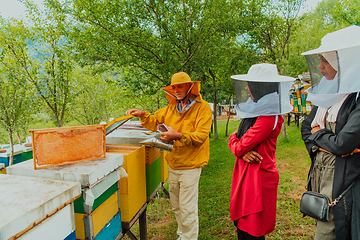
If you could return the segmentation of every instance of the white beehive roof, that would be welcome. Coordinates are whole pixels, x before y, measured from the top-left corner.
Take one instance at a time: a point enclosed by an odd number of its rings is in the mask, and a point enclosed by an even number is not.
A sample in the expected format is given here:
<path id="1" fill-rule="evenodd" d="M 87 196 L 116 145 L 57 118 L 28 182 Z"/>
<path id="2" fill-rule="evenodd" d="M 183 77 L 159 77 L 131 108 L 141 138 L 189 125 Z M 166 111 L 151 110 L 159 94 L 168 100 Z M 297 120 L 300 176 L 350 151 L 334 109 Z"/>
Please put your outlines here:
<path id="1" fill-rule="evenodd" d="M 82 188 L 89 187 L 93 186 L 104 178 L 112 172 L 119 168 L 123 166 L 123 155 L 114 153 L 106 153 L 106 158 L 78 162 L 40 169 L 35 170 L 34 168 L 33 159 L 29 160 L 10 166 L 6 168 L 8 174 L 15 175 L 35 177 L 60 180 L 80 182 Z"/>
<path id="2" fill-rule="evenodd" d="M 4 174 L 0 174 L 0 240 L 7 239 L 13 236 L 26 228 L 36 221 L 46 218 L 48 214 L 51 214 L 66 203 L 71 203 L 75 198 L 81 194 L 81 188 L 79 183 L 75 182 L 62 181 L 11 175 Z"/>

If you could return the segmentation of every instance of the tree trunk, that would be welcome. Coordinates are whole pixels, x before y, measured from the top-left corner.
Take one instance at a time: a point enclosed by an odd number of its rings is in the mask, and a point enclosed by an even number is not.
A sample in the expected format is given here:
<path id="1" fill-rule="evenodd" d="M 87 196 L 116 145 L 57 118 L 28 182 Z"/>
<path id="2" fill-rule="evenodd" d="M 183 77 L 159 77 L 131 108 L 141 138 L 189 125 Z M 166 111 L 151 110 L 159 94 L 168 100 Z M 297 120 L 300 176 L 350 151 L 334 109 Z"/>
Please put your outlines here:
<path id="1" fill-rule="evenodd" d="M 13 141 L 12 130 L 10 129 L 8 129 L 9 139 L 10 144 L 10 148 L 11 152 L 10 150 L 9 166 L 13 165 L 13 160 L 14 152 Z"/>
<path id="2" fill-rule="evenodd" d="M 216 117 L 217 113 L 216 107 L 217 108 L 215 105 L 215 101 L 214 104 L 214 108 L 213 117 L 214 133 L 214 139 L 218 140 L 217 125 L 217 115 Z"/>
<path id="3" fill-rule="evenodd" d="M 216 140 L 220 139 L 218 138 L 217 123 L 217 103 L 216 86 L 216 81 L 215 76 L 211 70 L 209 70 L 209 72 L 212 78 L 213 89 L 213 93 L 212 98 L 213 98 L 214 116 L 214 121 L 213 119 L 214 127 L 214 139 Z"/>
<path id="4" fill-rule="evenodd" d="M 27 132 L 25 128 L 23 129 L 23 133 L 25 137 L 25 141 L 26 143 L 27 133 Z"/>
<path id="5" fill-rule="evenodd" d="M 20 133 L 17 133 L 17 138 L 20 145 L 22 145 L 22 143 Z"/>
<path id="6" fill-rule="evenodd" d="M 231 96 L 229 96 L 229 108 L 227 121 L 226 125 L 225 136 L 228 136 L 228 126 L 230 118 L 231 112 Z"/>
<path id="7" fill-rule="evenodd" d="M 61 120 L 57 114 L 55 114 L 56 126 L 58 127 L 62 127 L 62 125 Z"/>
<path id="8" fill-rule="evenodd" d="M 214 139 L 216 140 L 220 139 L 218 138 L 217 123 L 217 102 L 216 91 L 214 88 L 214 99 L 213 97 L 214 103 L 214 122 L 213 120 L 214 124 Z"/>

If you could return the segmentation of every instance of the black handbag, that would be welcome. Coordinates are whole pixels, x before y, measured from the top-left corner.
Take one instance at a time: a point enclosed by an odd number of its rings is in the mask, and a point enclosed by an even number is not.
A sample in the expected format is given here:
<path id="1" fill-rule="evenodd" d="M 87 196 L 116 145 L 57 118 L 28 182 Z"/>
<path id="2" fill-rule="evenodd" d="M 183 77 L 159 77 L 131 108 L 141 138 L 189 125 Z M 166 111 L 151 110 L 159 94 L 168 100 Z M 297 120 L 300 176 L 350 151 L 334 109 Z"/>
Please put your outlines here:
<path id="1" fill-rule="evenodd" d="M 308 191 L 304 193 L 303 194 L 300 203 L 300 210 L 303 214 L 324 222 L 329 221 L 329 212 L 331 204 L 329 198 L 326 196 L 316 192 Z"/>
<path id="2" fill-rule="evenodd" d="M 302 212 L 306 217 L 306 215 L 318 220 L 325 222 L 329 221 L 329 214 L 330 208 L 336 205 L 339 201 L 353 185 L 360 175 L 354 179 L 354 181 L 332 202 L 330 202 L 330 199 L 326 196 L 322 194 L 316 192 L 310 191 L 303 193 L 300 203 L 300 212 Z"/>

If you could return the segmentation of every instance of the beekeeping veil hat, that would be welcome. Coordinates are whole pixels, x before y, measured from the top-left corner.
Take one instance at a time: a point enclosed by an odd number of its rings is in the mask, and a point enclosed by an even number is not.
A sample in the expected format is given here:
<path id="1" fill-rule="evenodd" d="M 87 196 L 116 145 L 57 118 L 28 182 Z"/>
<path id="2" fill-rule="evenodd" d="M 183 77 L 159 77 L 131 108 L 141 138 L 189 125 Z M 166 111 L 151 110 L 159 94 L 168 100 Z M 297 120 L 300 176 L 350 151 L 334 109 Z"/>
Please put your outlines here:
<path id="1" fill-rule="evenodd" d="M 330 107 L 348 93 L 356 92 L 360 92 L 360 81 L 358 74 L 360 67 L 360 63 L 358 59 L 360 55 L 360 27 L 355 25 L 327 34 L 323 37 L 319 48 L 302 53 L 306 58 L 311 78 L 312 87 L 308 89 L 308 96 L 307 100 L 318 106 L 326 108 Z M 328 80 L 322 76 L 321 71 L 319 67 L 321 54 L 337 72 L 337 73 L 333 80 Z"/>
<path id="2" fill-rule="evenodd" d="M 277 66 L 273 64 L 262 63 L 260 64 L 256 64 L 251 66 L 247 74 L 236 75 L 230 76 L 233 79 L 236 96 L 237 105 L 235 107 L 237 114 L 240 118 L 251 118 L 263 115 L 269 116 L 282 114 L 290 112 L 292 109 L 289 98 L 289 91 L 295 78 L 278 75 Z M 245 89 L 247 85 L 253 98 L 252 100 Z"/>
<path id="3" fill-rule="evenodd" d="M 172 86 L 178 84 L 187 83 L 191 84 L 189 89 L 185 97 L 190 93 L 197 96 L 200 96 L 200 81 L 196 81 L 192 82 L 190 77 L 187 73 L 183 72 L 178 72 L 173 75 L 171 79 L 171 84 L 163 89 L 168 99 L 171 104 L 175 104 L 177 101 L 176 97 L 175 96 L 174 91 L 172 88 Z"/>

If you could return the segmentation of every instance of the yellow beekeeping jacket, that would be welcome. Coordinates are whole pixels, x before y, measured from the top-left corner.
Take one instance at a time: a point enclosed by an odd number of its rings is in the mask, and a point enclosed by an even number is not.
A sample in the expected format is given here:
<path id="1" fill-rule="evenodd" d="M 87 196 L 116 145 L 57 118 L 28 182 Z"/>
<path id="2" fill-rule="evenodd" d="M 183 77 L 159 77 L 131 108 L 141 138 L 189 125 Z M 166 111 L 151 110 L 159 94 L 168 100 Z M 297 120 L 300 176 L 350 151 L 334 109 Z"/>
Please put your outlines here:
<path id="1" fill-rule="evenodd" d="M 179 113 L 176 108 L 176 104 L 169 104 L 165 107 L 156 111 L 154 115 L 150 115 L 147 111 L 140 119 L 142 126 L 153 131 L 157 131 L 157 125 L 163 123 L 168 126 L 172 127 L 176 131 L 182 133 L 182 136 L 180 140 L 175 141 L 172 151 L 166 155 L 166 159 L 171 168 L 176 169 L 191 169 L 201 167 L 208 164 L 209 156 L 209 135 L 212 123 L 212 112 L 209 104 L 201 98 L 200 93 L 195 99 L 196 102 L 186 111 L 182 113 Z"/>

